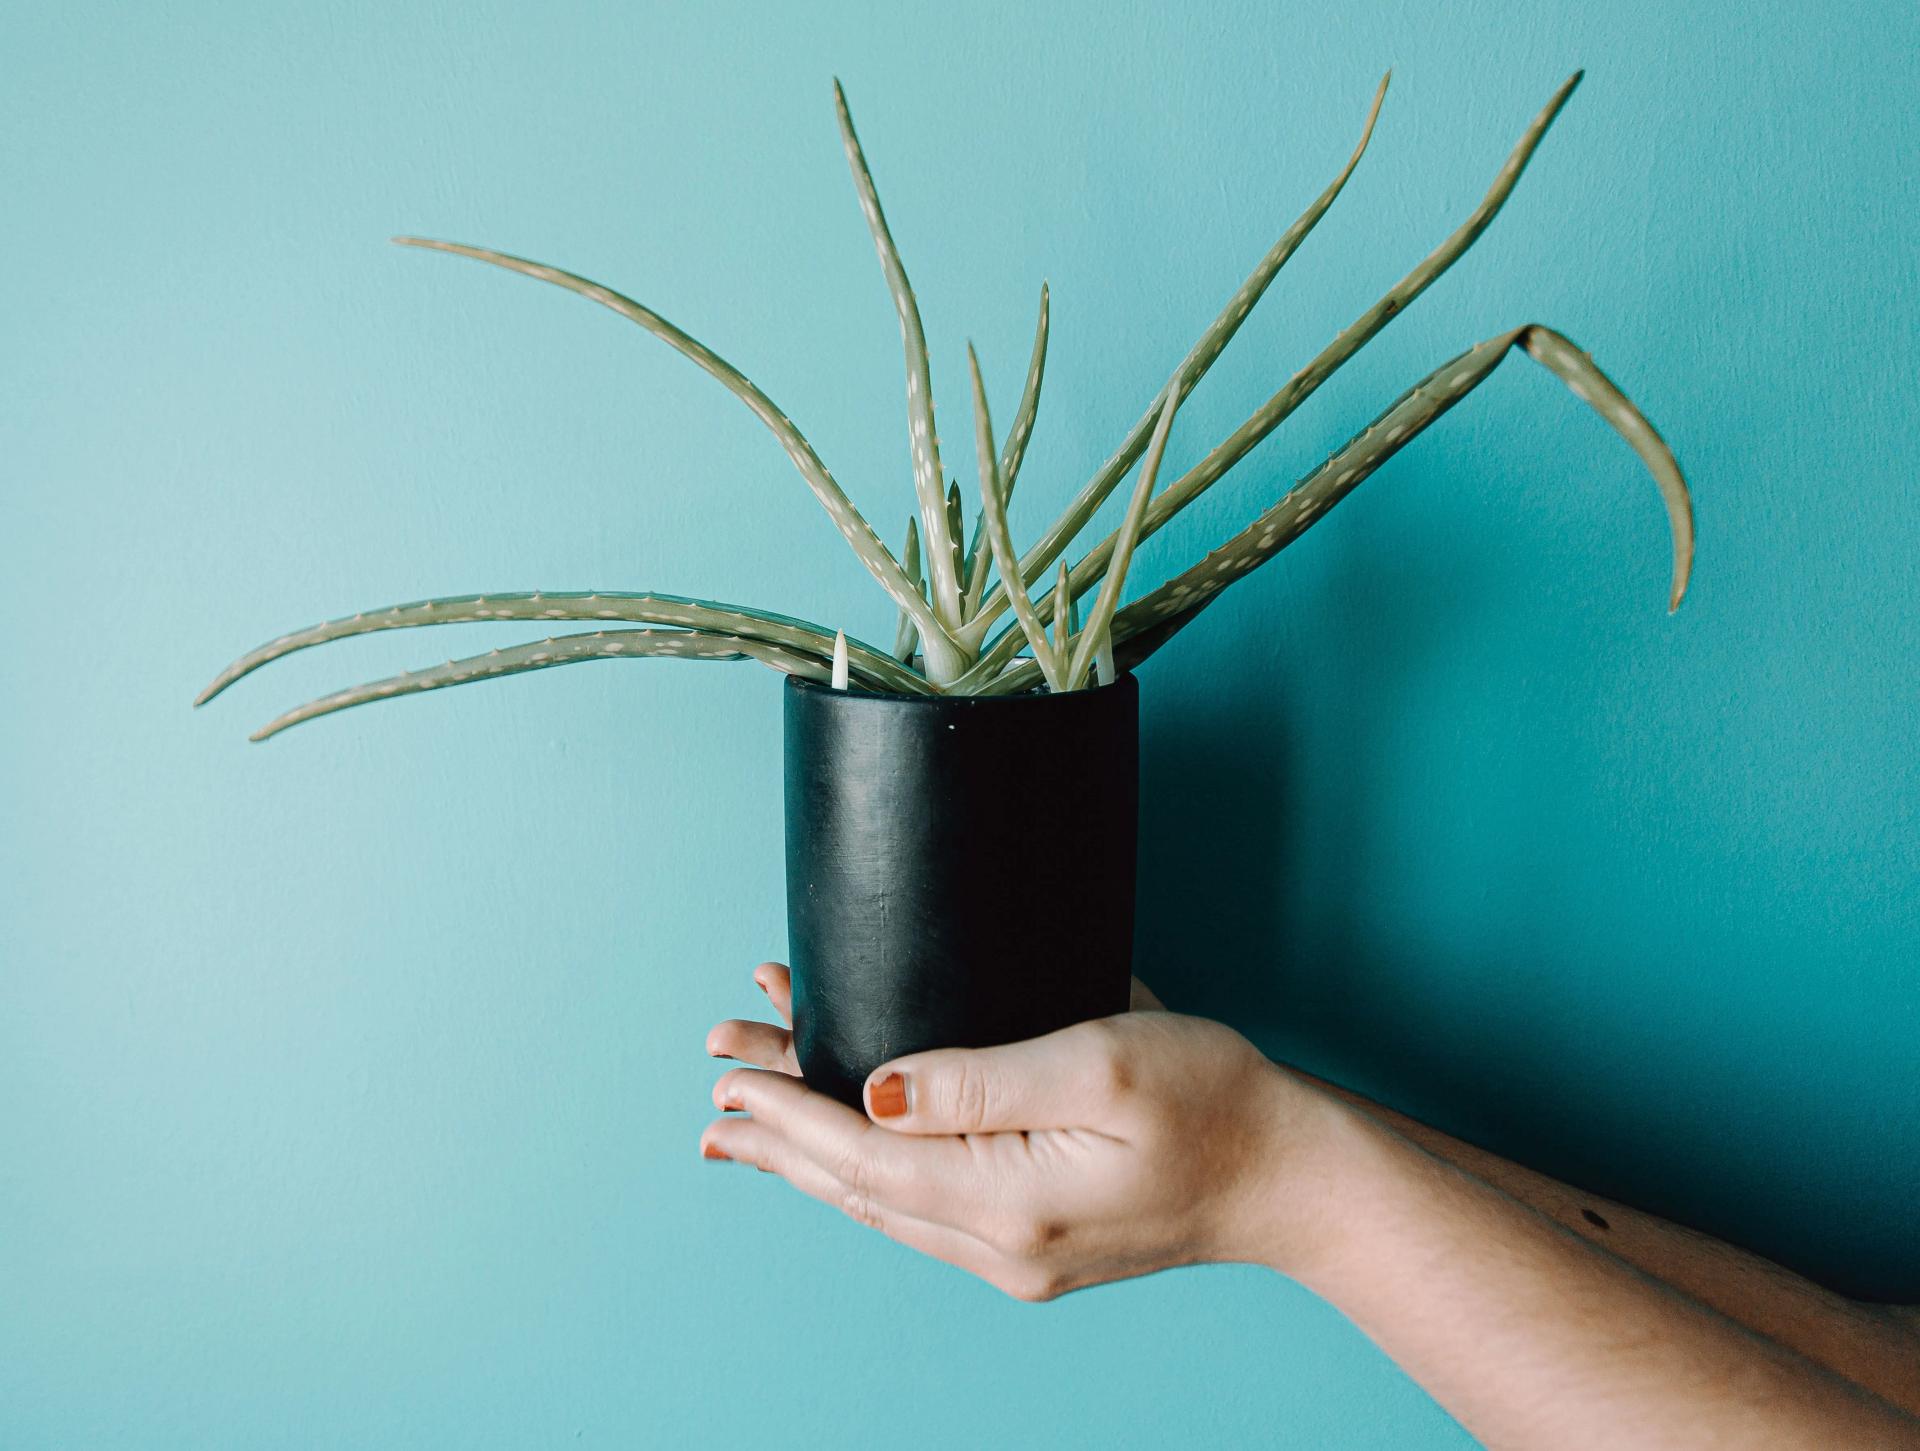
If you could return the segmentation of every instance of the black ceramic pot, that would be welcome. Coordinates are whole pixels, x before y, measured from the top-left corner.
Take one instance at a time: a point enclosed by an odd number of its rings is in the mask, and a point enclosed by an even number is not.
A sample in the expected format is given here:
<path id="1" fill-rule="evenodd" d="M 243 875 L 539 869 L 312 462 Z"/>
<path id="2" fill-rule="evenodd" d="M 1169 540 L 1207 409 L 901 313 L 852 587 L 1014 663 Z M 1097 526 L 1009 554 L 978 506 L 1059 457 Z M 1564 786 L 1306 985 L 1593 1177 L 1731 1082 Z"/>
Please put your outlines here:
<path id="1" fill-rule="evenodd" d="M 989 1047 L 1127 1009 L 1130 982 L 1137 836 L 1138 688 L 1127 675 L 1112 686 L 1068 693 L 976 698 L 923 697 L 835 691 L 789 676 L 785 699 L 786 863 L 796 1052 L 808 1084 L 856 1107 L 870 1070 L 900 1054 L 947 1046 Z"/>

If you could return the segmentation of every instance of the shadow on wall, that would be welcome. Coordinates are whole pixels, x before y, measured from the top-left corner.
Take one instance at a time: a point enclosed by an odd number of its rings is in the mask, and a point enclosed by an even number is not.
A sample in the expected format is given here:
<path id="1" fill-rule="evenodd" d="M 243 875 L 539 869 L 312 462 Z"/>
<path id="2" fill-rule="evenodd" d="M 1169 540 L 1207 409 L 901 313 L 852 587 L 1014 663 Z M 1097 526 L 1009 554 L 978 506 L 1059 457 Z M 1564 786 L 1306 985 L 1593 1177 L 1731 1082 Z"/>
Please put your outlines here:
<path id="1" fill-rule="evenodd" d="M 1433 962 L 1431 948 L 1415 964 L 1368 913 L 1369 900 L 1393 896 L 1374 838 L 1392 807 L 1380 798 L 1383 743 L 1369 734 L 1383 703 L 1402 704 L 1421 665 L 1496 607 L 1466 599 L 1454 560 L 1448 588 L 1418 578 L 1424 552 L 1385 542 L 1380 534 L 1344 544 L 1354 568 L 1328 577 L 1329 600 L 1313 601 L 1317 659 L 1340 661 L 1342 679 L 1314 679 L 1314 701 L 1304 703 L 1283 647 L 1257 666 L 1194 671 L 1212 679 L 1168 681 L 1143 693 L 1141 837 L 1136 970 L 1172 1007 L 1228 1021 L 1272 1057 L 1340 1082 L 1431 1124 L 1578 1186 L 1743 1244 L 1850 1296 L 1908 1302 L 1920 1298 L 1920 1267 L 1909 1245 L 1887 1243 L 1885 1206 L 1856 1206 L 1842 1187 L 1788 1215 L 1753 1217 L 1752 1186 L 1799 1176 L 1790 1156 L 1818 1150 L 1818 1122 L 1779 1123 L 1778 1157 L 1764 1165 L 1741 1159 L 1740 1147 L 1715 1140 L 1709 1103 L 1666 1114 L 1635 1091 L 1584 1081 L 1530 1023 L 1527 995 L 1482 990 L 1489 982 L 1526 983 L 1539 964 L 1514 960 L 1511 945 L 1491 944 L 1472 961 Z M 1634 1038 L 1611 1045 L 1628 1059 L 1670 1050 L 1670 1036 L 1651 1023 Z M 1391 569 L 1394 599 L 1360 598 L 1352 579 L 1374 578 Z M 1304 747 L 1310 710 L 1321 711 L 1311 761 Z M 1222 645 L 1204 638 L 1194 629 L 1188 661 Z M 1460 985 L 1453 995 L 1431 1002 L 1436 980 Z"/>

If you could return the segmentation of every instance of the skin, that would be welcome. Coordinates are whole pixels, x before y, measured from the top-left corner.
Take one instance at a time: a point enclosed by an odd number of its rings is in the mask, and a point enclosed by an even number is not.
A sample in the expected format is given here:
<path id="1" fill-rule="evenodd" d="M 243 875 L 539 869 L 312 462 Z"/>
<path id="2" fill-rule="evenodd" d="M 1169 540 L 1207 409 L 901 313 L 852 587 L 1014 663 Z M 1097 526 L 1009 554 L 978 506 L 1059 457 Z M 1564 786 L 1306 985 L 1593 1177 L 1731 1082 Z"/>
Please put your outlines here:
<path id="1" fill-rule="evenodd" d="M 1311 1288 L 1346 1314 L 1482 1442 L 1494 1448 L 1662 1447 L 1920 1447 L 1920 1322 L 1913 1311 L 1851 1303 L 1745 1252 L 1560 1184 L 1266 1059 L 1240 1035 L 1216 1022 L 1170 1013 L 1137 984 L 1133 1011 L 1008 1047 L 915 1054 L 878 1069 L 866 1085 L 867 1116 L 805 1088 L 792 1052 L 788 970 L 771 962 L 754 973 L 783 1023 L 725 1021 L 709 1034 L 708 1052 L 744 1062 L 717 1081 L 713 1101 L 725 1114 L 700 1139 L 705 1157 L 755 1165 L 890 1237 L 1030 1301 L 1190 1263 L 1237 1262 L 1266 1266 Z"/>

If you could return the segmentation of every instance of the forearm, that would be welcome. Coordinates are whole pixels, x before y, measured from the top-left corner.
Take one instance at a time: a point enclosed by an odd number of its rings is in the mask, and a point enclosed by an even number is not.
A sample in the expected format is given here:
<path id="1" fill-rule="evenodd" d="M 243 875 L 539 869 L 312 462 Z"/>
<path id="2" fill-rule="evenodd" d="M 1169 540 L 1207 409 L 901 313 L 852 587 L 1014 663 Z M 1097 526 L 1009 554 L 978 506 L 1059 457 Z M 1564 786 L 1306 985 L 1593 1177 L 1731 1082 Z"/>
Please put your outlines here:
<path id="1" fill-rule="evenodd" d="M 1753 1331 L 1812 1360 L 1912 1414 L 1920 1414 L 1920 1325 L 1913 1310 L 1864 1304 L 1847 1299 L 1758 1256 L 1641 1211 L 1580 1190 L 1430 1128 L 1336 1085 L 1311 1079 L 1324 1090 L 1365 1111 L 1423 1149 L 1546 1216 L 1559 1226 Z"/>
<path id="2" fill-rule="evenodd" d="M 1442 1161 L 1363 1113 L 1339 1106 L 1327 1121 L 1319 1192 L 1338 1197 L 1318 1221 L 1334 1228 L 1304 1244 L 1296 1236 L 1270 1260 L 1332 1302 L 1483 1441 L 1492 1447 L 1665 1446 L 1749 1448 L 1827 1444 L 1920 1448 L 1920 1422 L 1589 1245 L 1509 1196 Z"/>

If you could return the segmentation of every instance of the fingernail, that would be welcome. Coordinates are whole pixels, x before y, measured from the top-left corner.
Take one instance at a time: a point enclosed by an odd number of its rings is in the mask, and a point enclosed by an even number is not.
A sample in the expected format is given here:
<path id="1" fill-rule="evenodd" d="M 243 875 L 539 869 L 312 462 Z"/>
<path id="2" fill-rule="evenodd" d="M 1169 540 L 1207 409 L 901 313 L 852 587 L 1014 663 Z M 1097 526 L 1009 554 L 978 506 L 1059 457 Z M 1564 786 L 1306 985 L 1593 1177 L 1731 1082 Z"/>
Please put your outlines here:
<path id="1" fill-rule="evenodd" d="M 898 1073 L 891 1073 L 869 1086 L 868 1095 L 870 1111 L 874 1118 L 895 1118 L 905 1115 L 909 1109 L 908 1086 L 905 1077 Z"/>
<path id="2" fill-rule="evenodd" d="M 731 1158 L 715 1144 L 707 1143 L 702 1146 L 702 1158 L 709 1160 L 731 1162 Z"/>

